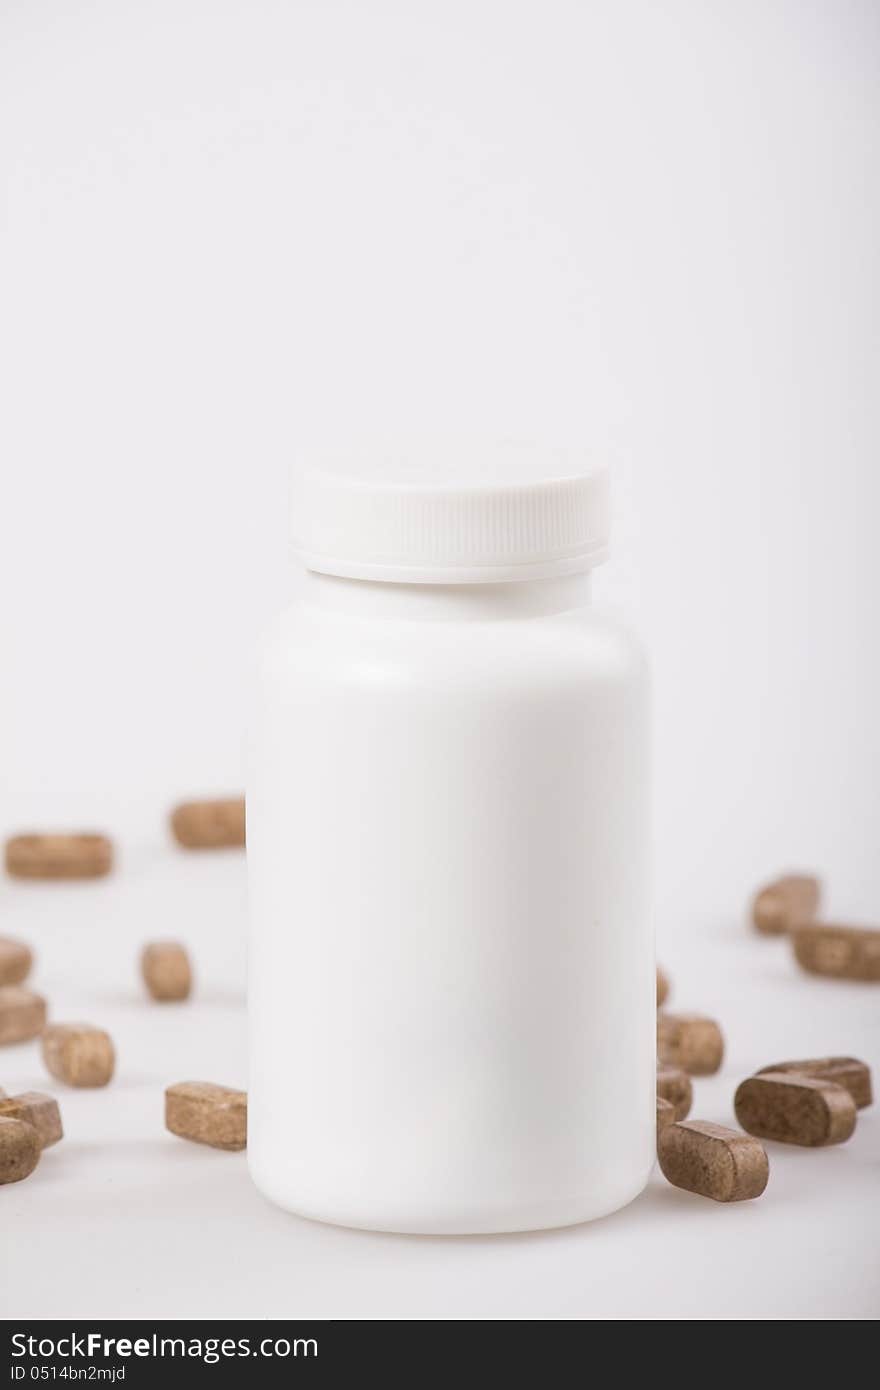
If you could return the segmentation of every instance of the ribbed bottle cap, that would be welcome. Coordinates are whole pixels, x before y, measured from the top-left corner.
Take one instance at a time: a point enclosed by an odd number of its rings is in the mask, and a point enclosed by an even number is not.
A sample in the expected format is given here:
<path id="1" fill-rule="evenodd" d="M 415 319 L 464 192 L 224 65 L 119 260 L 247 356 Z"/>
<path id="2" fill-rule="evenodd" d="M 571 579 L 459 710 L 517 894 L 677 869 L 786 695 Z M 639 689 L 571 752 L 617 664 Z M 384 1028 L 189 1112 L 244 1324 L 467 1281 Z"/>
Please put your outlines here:
<path id="1" fill-rule="evenodd" d="M 307 569 L 347 577 L 413 583 L 457 583 L 496 582 L 547 577 L 588 569 L 606 558 L 609 527 L 608 469 L 589 465 L 584 454 L 505 447 L 476 455 L 467 481 L 442 461 L 434 466 L 391 457 L 358 471 L 328 464 L 303 469 L 294 475 L 292 520 L 295 549 Z"/>

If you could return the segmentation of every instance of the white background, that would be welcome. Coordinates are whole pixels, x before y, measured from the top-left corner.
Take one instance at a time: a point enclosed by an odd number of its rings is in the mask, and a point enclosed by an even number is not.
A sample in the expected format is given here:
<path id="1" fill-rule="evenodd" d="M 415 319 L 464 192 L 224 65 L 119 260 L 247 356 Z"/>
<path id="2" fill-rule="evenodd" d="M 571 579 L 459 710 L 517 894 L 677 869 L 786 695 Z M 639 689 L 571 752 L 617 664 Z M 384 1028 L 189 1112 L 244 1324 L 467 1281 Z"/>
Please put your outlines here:
<path id="1" fill-rule="evenodd" d="M 734 1083 L 756 1065 L 813 1051 L 864 1053 L 880 1068 L 880 993 L 800 976 L 784 943 L 752 939 L 742 918 L 753 885 L 790 864 L 821 869 L 834 915 L 867 922 L 880 916 L 878 316 L 880 13 L 870 2 L 576 3 L 200 0 L 7 0 L 0 11 L 0 152 L 9 205 L 0 266 L 2 506 L 0 510 L 0 833 L 41 826 L 106 826 L 120 844 L 119 874 L 105 884 L 70 889 L 0 884 L 0 931 L 30 939 L 55 1018 L 83 1015 L 114 1030 L 121 1060 L 113 1091 L 62 1095 L 67 1136 L 27 1183 L 4 1190 L 0 1307 L 10 1315 L 654 1317 L 863 1317 L 880 1312 L 880 1119 L 864 1111 L 851 1144 L 823 1154 L 771 1148 L 772 1184 L 762 1202 L 723 1209 L 654 1182 L 631 1208 L 592 1226 L 543 1236 L 444 1241 L 362 1235 L 300 1221 L 269 1208 L 251 1189 L 242 1157 L 197 1150 L 163 1133 L 161 1088 L 187 1075 L 244 1085 L 244 857 L 189 857 L 169 846 L 164 817 L 177 797 L 240 788 L 249 655 L 261 624 L 286 601 L 294 579 L 287 549 L 287 468 L 317 443 L 353 452 L 370 437 L 523 437 L 588 448 L 616 466 L 616 548 L 597 588 L 633 614 L 654 654 L 656 724 L 656 913 L 659 954 L 675 979 L 675 1003 L 718 1014 L 730 1040 L 723 1074 L 698 1086 L 697 1114 L 728 1122 Z M 200 978 L 193 1004 L 161 1011 L 141 1000 L 134 963 L 142 940 L 170 934 L 190 942 Z M 0 1055 L 0 1082 L 10 1091 L 47 1084 L 33 1044 Z"/>

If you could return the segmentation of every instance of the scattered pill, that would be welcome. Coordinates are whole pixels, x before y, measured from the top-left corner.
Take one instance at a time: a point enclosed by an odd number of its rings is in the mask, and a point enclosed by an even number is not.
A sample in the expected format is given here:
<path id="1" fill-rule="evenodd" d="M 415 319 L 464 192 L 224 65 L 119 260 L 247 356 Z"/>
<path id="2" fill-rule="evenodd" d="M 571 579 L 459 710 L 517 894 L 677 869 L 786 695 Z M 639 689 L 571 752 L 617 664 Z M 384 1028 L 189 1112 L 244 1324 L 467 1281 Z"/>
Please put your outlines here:
<path id="1" fill-rule="evenodd" d="M 46 1002 L 43 997 L 20 985 L 0 985 L 0 1046 L 29 1040 L 41 1034 L 46 1022 Z"/>
<path id="2" fill-rule="evenodd" d="M 757 1139 L 713 1123 L 701 1121 L 683 1121 L 664 1127 L 658 1139 L 658 1156 L 663 1175 L 673 1185 L 723 1203 L 756 1198 L 765 1190 L 769 1175 L 769 1166 L 765 1150 Z"/>
<path id="3" fill-rule="evenodd" d="M 51 1075 L 73 1087 L 100 1087 L 108 1084 L 113 1075 L 115 1064 L 115 1052 L 112 1040 L 106 1031 L 87 1024 L 54 1024 L 43 1031 L 42 1046 L 44 1062 Z"/>
<path id="4" fill-rule="evenodd" d="M 45 1148 L 59 1141 L 63 1136 L 63 1131 L 59 1107 L 55 1098 L 42 1093 L 26 1092 L 12 1097 L 0 1098 L 0 1117 L 18 1119 L 30 1125 L 36 1130 L 41 1148 Z"/>
<path id="5" fill-rule="evenodd" d="M 657 1063 L 657 1096 L 667 1101 L 673 1106 L 676 1122 L 686 1118 L 691 1108 L 693 1096 L 693 1087 L 690 1076 L 680 1067 Z"/>
<path id="6" fill-rule="evenodd" d="M 781 1062 L 761 1068 L 757 1074 L 776 1073 L 796 1073 L 820 1080 L 833 1082 L 843 1086 L 849 1091 L 857 1108 L 863 1108 L 872 1104 L 872 1080 L 869 1065 L 857 1059 L 848 1057 L 828 1057 L 822 1058 Z"/>
<path id="7" fill-rule="evenodd" d="M 33 958 L 30 948 L 24 943 L 12 938 L 0 937 L 0 985 L 15 984 L 20 984 L 28 975 L 32 966 Z"/>
<path id="8" fill-rule="evenodd" d="M 247 1130 L 247 1096 L 245 1092 L 205 1082 L 181 1082 L 167 1088 L 165 1094 L 165 1123 L 169 1131 L 181 1137 L 226 1150 L 240 1150 L 246 1148 Z"/>
<path id="9" fill-rule="evenodd" d="M 208 849 L 230 847 L 243 847 L 245 843 L 245 800 L 241 798 L 236 798 L 190 802 L 179 805 L 172 812 L 171 825 L 174 836 L 181 846 L 191 849 Z"/>
<path id="10" fill-rule="evenodd" d="M 811 1147 L 842 1143 L 852 1135 L 856 1121 L 856 1104 L 846 1088 L 835 1083 L 789 1073 L 764 1073 L 745 1079 L 737 1089 L 734 1106 L 738 1122 L 748 1132 L 763 1138 Z"/>
<path id="11" fill-rule="evenodd" d="M 880 929 L 866 929 L 828 924 L 812 924 L 799 927 L 791 933 L 796 959 L 803 968 L 812 973 L 845 979 L 863 981 L 880 981 Z"/>
<path id="12" fill-rule="evenodd" d="M 721 1065 L 724 1051 L 724 1041 L 719 1025 L 713 1019 L 694 1014 L 681 1014 L 659 1013 L 657 1021 L 657 1038 L 658 1058 L 663 1063 L 683 1069 L 693 1075 L 703 1075 L 715 1073 Z"/>
<path id="13" fill-rule="evenodd" d="M 192 973 L 188 954 L 180 943 L 168 941 L 151 943 L 144 947 L 141 957 L 141 968 L 143 977 L 152 998 L 159 1001 L 178 1001 L 186 999 L 190 994 L 192 983 Z"/>
<path id="14" fill-rule="evenodd" d="M 35 1128 L 21 1120 L 0 1116 L 0 1184 L 7 1184 L 19 1181 L 29 1176 L 36 1166 L 41 1152 L 40 1142 Z"/>
<path id="15" fill-rule="evenodd" d="M 28 834 L 15 836 L 6 842 L 5 859 L 7 872 L 14 877 L 30 879 L 84 879 L 104 876 L 111 870 L 113 861 L 113 845 L 106 836 L 95 833 L 75 834 Z"/>
<path id="16" fill-rule="evenodd" d="M 670 988 L 670 983 L 668 977 L 658 965 L 656 968 L 656 998 L 657 1008 L 661 1007 L 669 996 Z"/>
<path id="17" fill-rule="evenodd" d="M 759 891 L 754 899 L 752 913 L 754 924 L 758 931 L 767 934 L 781 934 L 791 930 L 794 926 L 812 921 L 818 910 L 821 894 L 821 883 L 817 877 L 803 874 L 794 874 L 781 877 Z"/>
<path id="18" fill-rule="evenodd" d="M 662 1130 L 670 1124 L 674 1123 L 676 1118 L 674 1106 L 668 1101 L 657 1095 L 656 1102 L 656 1124 L 658 1140 Z"/>

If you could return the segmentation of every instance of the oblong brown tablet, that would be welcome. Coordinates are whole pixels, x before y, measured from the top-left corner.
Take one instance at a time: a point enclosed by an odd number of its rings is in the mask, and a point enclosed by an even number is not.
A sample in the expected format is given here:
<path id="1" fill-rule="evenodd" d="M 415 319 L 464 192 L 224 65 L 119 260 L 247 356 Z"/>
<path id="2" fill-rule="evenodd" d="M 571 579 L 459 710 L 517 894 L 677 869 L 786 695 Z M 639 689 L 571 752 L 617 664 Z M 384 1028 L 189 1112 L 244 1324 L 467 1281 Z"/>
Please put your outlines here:
<path id="1" fill-rule="evenodd" d="M 822 1058 L 786 1061 L 761 1068 L 757 1074 L 776 1073 L 796 1073 L 820 1080 L 833 1082 L 844 1087 L 849 1091 L 858 1109 L 873 1104 L 871 1069 L 863 1060 L 847 1057 L 828 1057 Z"/>
<path id="2" fill-rule="evenodd" d="M 181 846 L 190 849 L 207 849 L 245 847 L 245 802 L 243 797 L 224 799 L 197 801 L 180 804 L 173 811 L 171 817 L 171 827 L 175 838 Z"/>
<path id="3" fill-rule="evenodd" d="M 720 1202 L 730 1202 L 755 1198 L 761 1195 L 767 1186 L 769 1167 L 766 1153 L 759 1141 L 752 1137 L 710 1122 L 690 1120 L 676 1123 L 663 1129 L 658 1139 L 658 1154 L 661 1170 L 669 1182 L 673 1185 Z"/>
<path id="4" fill-rule="evenodd" d="M 32 833 L 15 836 L 6 842 L 5 853 L 6 870 L 10 875 L 19 878 L 53 880 L 100 878 L 111 871 L 113 860 L 113 843 L 104 835 L 92 832 L 75 834 L 42 834 Z"/>
<path id="5" fill-rule="evenodd" d="M 657 1069 L 656 1091 L 657 1096 L 667 1101 L 673 1106 L 676 1121 L 683 1120 L 689 1114 L 693 1098 L 693 1086 L 689 1076 L 682 1068 L 658 1062 Z"/>
<path id="6" fill-rule="evenodd" d="M 748 1078 L 740 1084 L 735 1095 L 734 1106 L 738 1122 L 748 1133 L 780 1142 L 815 1147 L 844 1142 L 853 1134 L 856 1121 L 856 1106 L 850 1092 L 835 1083 L 789 1073 L 764 1073 Z"/>
<path id="7" fill-rule="evenodd" d="M 681 1068 L 693 1075 L 707 1075 L 716 1072 L 721 1064 L 724 1052 L 724 1039 L 716 1020 L 696 1014 L 674 1014 L 662 1012 L 657 1017 L 657 1047 L 658 1057 L 661 1062 Z"/>
<path id="8" fill-rule="evenodd" d="M 668 977 L 658 965 L 656 968 L 656 1003 L 658 1008 L 663 1005 L 669 995 L 670 989 L 670 983 Z"/>
<path id="9" fill-rule="evenodd" d="M 765 934 L 783 934 L 799 924 L 810 922 L 816 917 L 821 897 L 821 882 L 816 876 L 803 874 L 792 874 L 783 876 L 761 889 L 753 899 L 752 916 L 756 929 Z"/>
<path id="10" fill-rule="evenodd" d="M 192 985 L 192 972 L 188 954 L 181 943 L 168 941 L 150 943 L 142 950 L 141 963 L 142 974 L 151 997 L 158 1001 L 181 1001 L 189 996 Z"/>
<path id="11" fill-rule="evenodd" d="M 656 1100 L 656 1127 L 658 1140 L 661 1133 L 668 1125 L 675 1123 L 675 1110 L 673 1105 L 668 1101 L 657 1095 Z"/>
<path id="12" fill-rule="evenodd" d="M 63 1131 L 59 1107 L 55 1098 L 39 1092 L 26 1092 L 14 1096 L 0 1099 L 0 1117 L 19 1119 L 30 1125 L 36 1130 L 41 1148 L 47 1147 L 59 1141 L 63 1136 Z"/>
<path id="13" fill-rule="evenodd" d="M 5 1117 L 0 1117 L 0 1185 L 19 1181 L 29 1176 L 36 1166 L 40 1156 L 41 1148 L 37 1133 L 34 1127 L 18 1119 Z"/>
<path id="14" fill-rule="evenodd" d="M 70 1023 L 51 1025 L 44 1030 L 42 1040 L 43 1059 L 51 1075 L 71 1086 L 86 1088 L 102 1087 L 110 1082 L 115 1068 L 115 1051 L 111 1037 L 106 1031 L 88 1024 Z"/>
<path id="15" fill-rule="evenodd" d="M 46 1020 L 46 1002 L 43 997 L 21 985 L 0 985 L 0 1046 L 29 1040 L 38 1036 L 43 1030 Z"/>
<path id="16" fill-rule="evenodd" d="M 880 982 L 880 929 L 867 929 L 821 923 L 797 927 L 791 934 L 796 959 L 803 968 L 812 973 L 849 980 Z"/>
<path id="17" fill-rule="evenodd" d="M 247 1096 L 245 1092 L 205 1082 L 181 1082 L 168 1087 L 165 1093 L 165 1121 L 167 1129 L 180 1137 L 225 1150 L 243 1150 L 247 1145 Z"/>
<path id="18" fill-rule="evenodd" d="M 0 937 L 0 985 L 19 984 L 26 978 L 31 969 L 33 961 L 32 951 L 24 942 L 12 938 Z"/>

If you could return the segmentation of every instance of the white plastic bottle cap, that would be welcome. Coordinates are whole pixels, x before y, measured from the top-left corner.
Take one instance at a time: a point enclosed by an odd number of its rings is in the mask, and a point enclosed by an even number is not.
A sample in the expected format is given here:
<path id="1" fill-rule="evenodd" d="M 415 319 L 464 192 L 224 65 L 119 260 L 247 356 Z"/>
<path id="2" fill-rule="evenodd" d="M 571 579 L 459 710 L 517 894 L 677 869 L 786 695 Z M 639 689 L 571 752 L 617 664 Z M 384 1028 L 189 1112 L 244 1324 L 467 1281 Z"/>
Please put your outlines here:
<path id="1" fill-rule="evenodd" d="M 307 569 L 344 577 L 414 583 L 487 583 L 548 577 L 585 570 L 606 558 L 609 528 L 609 488 L 607 467 L 590 467 L 584 454 L 505 447 L 478 455 L 469 481 L 452 474 L 449 466 L 414 465 L 410 459 L 385 458 L 360 476 L 329 465 L 298 471 L 293 483 L 292 514 L 295 549 Z"/>

